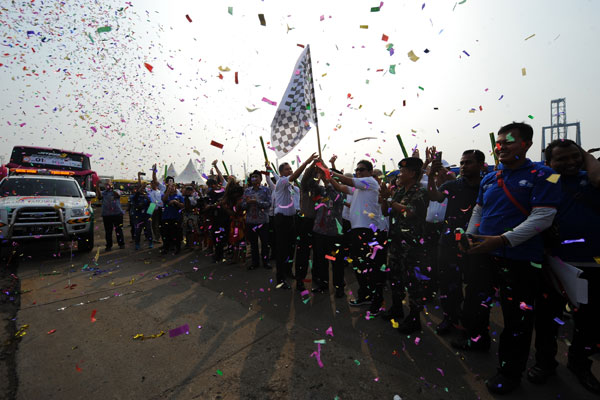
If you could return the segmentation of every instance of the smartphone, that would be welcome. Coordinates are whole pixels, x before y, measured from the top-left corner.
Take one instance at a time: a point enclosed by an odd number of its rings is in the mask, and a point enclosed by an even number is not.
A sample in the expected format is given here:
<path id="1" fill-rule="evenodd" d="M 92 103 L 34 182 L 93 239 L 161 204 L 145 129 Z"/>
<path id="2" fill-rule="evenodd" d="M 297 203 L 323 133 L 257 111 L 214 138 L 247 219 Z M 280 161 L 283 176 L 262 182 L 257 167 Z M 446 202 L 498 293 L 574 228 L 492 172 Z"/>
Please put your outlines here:
<path id="1" fill-rule="evenodd" d="M 440 151 L 441 152 L 436 152 L 435 154 L 435 158 L 436 160 L 440 160 L 441 162 L 442 158 L 442 152 Z"/>
<path id="2" fill-rule="evenodd" d="M 460 228 L 456 228 L 454 233 L 456 235 L 460 234 L 460 239 L 458 240 L 462 246 L 465 250 L 465 251 L 469 250 L 471 246 L 470 247 L 469 239 L 472 239 L 472 235 L 468 234 L 461 229 Z"/>

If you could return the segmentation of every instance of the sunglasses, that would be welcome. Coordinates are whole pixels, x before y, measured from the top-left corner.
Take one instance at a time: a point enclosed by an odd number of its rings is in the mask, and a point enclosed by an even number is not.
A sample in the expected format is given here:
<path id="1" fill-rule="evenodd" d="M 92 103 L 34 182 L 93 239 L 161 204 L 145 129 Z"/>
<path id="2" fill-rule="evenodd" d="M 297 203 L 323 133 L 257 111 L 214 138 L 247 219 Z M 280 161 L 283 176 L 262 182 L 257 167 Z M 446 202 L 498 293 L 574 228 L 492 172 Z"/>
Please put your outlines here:
<path id="1" fill-rule="evenodd" d="M 368 170 L 366 169 L 368 168 L 361 167 L 360 168 L 356 168 L 355 171 L 356 172 L 360 172 Z"/>

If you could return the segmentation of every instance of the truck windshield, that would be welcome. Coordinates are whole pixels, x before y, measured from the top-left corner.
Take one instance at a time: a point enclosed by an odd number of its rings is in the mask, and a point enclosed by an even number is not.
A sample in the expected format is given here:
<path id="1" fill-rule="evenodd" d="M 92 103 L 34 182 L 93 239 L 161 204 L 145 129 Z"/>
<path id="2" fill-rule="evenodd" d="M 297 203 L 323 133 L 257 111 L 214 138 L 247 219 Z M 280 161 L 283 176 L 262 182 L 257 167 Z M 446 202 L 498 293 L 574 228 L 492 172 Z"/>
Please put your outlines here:
<path id="1" fill-rule="evenodd" d="M 15 196 L 48 196 L 71 197 L 81 198 L 81 194 L 75 181 L 68 180 L 50 179 L 38 178 L 40 179 L 22 178 L 5 179 L 0 185 L 0 197 Z"/>

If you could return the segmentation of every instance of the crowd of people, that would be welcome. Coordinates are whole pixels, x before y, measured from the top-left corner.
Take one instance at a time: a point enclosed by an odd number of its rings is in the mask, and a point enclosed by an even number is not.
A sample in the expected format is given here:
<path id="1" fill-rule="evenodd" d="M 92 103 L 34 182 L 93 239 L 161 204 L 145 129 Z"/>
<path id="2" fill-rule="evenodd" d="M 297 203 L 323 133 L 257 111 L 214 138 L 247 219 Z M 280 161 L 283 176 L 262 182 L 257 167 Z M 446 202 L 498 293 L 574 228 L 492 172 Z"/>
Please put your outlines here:
<path id="1" fill-rule="evenodd" d="M 224 177 L 214 161 L 214 172 L 204 186 L 186 185 L 178 187 L 170 176 L 160 183 L 154 165 L 150 187 L 141 186 L 129 199 L 132 235 L 136 250 L 140 249 L 142 230 L 151 249 L 160 237 L 162 254 L 181 252 L 181 246 L 212 254 L 214 262 L 245 263 L 249 245 L 251 254 L 247 269 L 269 268 L 275 259 L 276 289 L 306 291 L 305 282 L 311 282 L 310 290 L 316 295 L 333 291 L 336 298 L 346 297 L 345 276 L 352 269 L 358 286 L 357 296 L 349 300 L 349 306 L 367 308 L 367 318 L 383 318 L 404 335 L 421 330 L 421 313 L 425 303 L 439 301 L 445 317 L 436 328 L 438 335 L 460 332 L 450 345 L 465 351 L 488 351 L 490 347 L 490 308 L 500 302 L 504 328 L 499 338 L 497 374 L 486 381 L 490 392 L 507 394 L 519 386 L 523 373 L 532 383 L 543 384 L 555 373 L 558 329 L 566 315 L 573 316 L 573 337 L 568 354 L 568 367 L 588 390 L 600 394 L 600 383 L 592 373 L 590 356 L 598 351 L 600 332 L 593 320 L 598 311 L 600 253 L 596 250 L 600 237 L 600 162 L 571 140 L 554 140 L 545 150 L 545 163 L 531 161 L 526 155 L 532 145 L 533 129 L 525 123 L 511 123 L 498 130 L 495 153 L 499 162 L 490 173 L 482 151 L 469 149 L 462 152 L 457 176 L 435 148 L 428 148 L 423 161 L 417 152 L 403 159 L 393 173 L 384 174 L 368 160 L 360 160 L 352 174 L 337 170 L 334 155 L 327 163 L 314 153 L 295 169 L 283 162 L 275 172 L 266 162 L 266 171 L 254 171 L 241 182 L 233 176 Z M 111 250 L 114 231 L 120 248 L 124 248 L 123 215 L 118 192 L 109 185 L 99 194 L 106 233 L 106 251 Z M 578 267 L 587 283 L 587 300 L 573 301 L 550 264 Z M 536 330 L 534 366 L 526 370 L 533 331 Z"/>

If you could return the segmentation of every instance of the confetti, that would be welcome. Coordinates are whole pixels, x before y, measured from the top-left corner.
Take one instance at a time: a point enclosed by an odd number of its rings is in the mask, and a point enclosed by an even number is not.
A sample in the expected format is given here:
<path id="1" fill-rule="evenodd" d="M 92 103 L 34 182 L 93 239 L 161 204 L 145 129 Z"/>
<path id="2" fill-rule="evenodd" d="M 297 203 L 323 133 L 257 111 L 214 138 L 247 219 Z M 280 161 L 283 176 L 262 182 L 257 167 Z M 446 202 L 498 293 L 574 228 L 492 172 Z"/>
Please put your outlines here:
<path id="1" fill-rule="evenodd" d="M 164 335 L 165 333 L 164 331 L 160 331 L 160 333 L 146 336 L 143 334 L 137 334 L 132 337 L 133 340 L 140 340 L 142 341 L 148 339 L 152 339 L 160 337 Z"/>
<path id="2" fill-rule="evenodd" d="M 96 318 L 95 317 L 97 311 L 98 310 L 94 309 L 91 314 L 91 321 L 92 323 L 96 322 Z"/>
<path id="3" fill-rule="evenodd" d="M 415 55 L 414 51 L 412 50 L 408 52 L 408 56 L 411 61 L 415 62 L 419 60 L 419 57 Z"/>
<path id="4" fill-rule="evenodd" d="M 152 72 L 153 68 L 153 66 L 147 63 L 144 63 L 144 66 L 149 70 L 147 71 Z"/>
<path id="5" fill-rule="evenodd" d="M 467 51 L 463 50 L 462 52 L 469 57 L 470 57 L 470 55 Z"/>
<path id="6" fill-rule="evenodd" d="M 185 333 L 186 335 L 189 334 L 189 326 L 190 325 L 186 324 L 179 327 L 169 330 L 169 337 L 176 337 Z"/>
<path id="7" fill-rule="evenodd" d="M 105 27 L 101 27 L 97 28 L 97 33 L 100 33 L 109 32 L 113 29 L 109 26 L 103 26 Z"/>
<path id="8" fill-rule="evenodd" d="M 382 41 L 383 41 L 387 42 L 389 38 L 387 35 L 383 34 L 382 37 Z"/>
<path id="9" fill-rule="evenodd" d="M 392 64 L 391 66 L 390 64 L 389 70 L 390 74 L 394 74 L 396 73 L 395 70 L 396 65 Z"/>
<path id="10" fill-rule="evenodd" d="M 534 119 L 534 116 L 530 115 L 528 115 L 529 120 L 530 119 Z"/>
<path id="11" fill-rule="evenodd" d="M 220 370 L 216 370 L 216 372 L 219 376 L 223 376 L 223 372 Z"/>
<path id="12" fill-rule="evenodd" d="M 16 332 L 14 336 L 17 337 L 23 337 L 27 333 L 26 331 L 29 327 L 29 325 L 27 324 L 23 325 L 22 325 L 17 332 Z"/>
<path id="13" fill-rule="evenodd" d="M 228 7 L 228 13 L 231 15 L 233 15 L 233 7 Z"/>
<path id="14" fill-rule="evenodd" d="M 258 14 L 258 16 L 260 23 L 261 26 L 266 26 L 266 21 L 264 15 L 265 14 Z"/>
<path id="15" fill-rule="evenodd" d="M 329 335 L 333 337 L 334 336 L 332 328 L 332 326 L 330 326 L 326 331 L 326 335 Z"/>
<path id="16" fill-rule="evenodd" d="M 526 76 L 526 68 L 522 68 L 521 70 L 522 76 Z"/>
<path id="17" fill-rule="evenodd" d="M 536 34 L 533 34 L 524 39 L 526 41 L 536 36 Z"/>
<path id="18" fill-rule="evenodd" d="M 530 262 L 531 266 L 535 267 L 536 268 L 540 269 L 542 268 L 542 264 L 537 263 L 533 262 Z"/>
<path id="19" fill-rule="evenodd" d="M 210 145 L 211 145 L 218 148 L 223 149 L 224 145 L 217 142 L 213 140 L 211 140 Z"/>
<path id="20" fill-rule="evenodd" d="M 556 184 L 558 181 L 560 177 L 560 174 L 553 174 L 546 178 L 546 179 L 548 182 Z"/>
<path id="21" fill-rule="evenodd" d="M 565 322 L 561 320 L 557 317 L 553 320 L 558 324 L 561 325 L 561 326 L 565 324 Z"/>
<path id="22" fill-rule="evenodd" d="M 187 14 L 185 16 L 189 23 L 190 22 L 191 24 L 192 20 L 191 17 Z"/>
<path id="23" fill-rule="evenodd" d="M 360 29 L 368 29 L 368 25 L 360 25 Z"/>
<path id="24" fill-rule="evenodd" d="M 264 98 L 263 96 L 262 101 L 274 106 L 278 105 L 277 104 L 277 102 L 273 101 L 270 100 L 265 97 Z"/>

